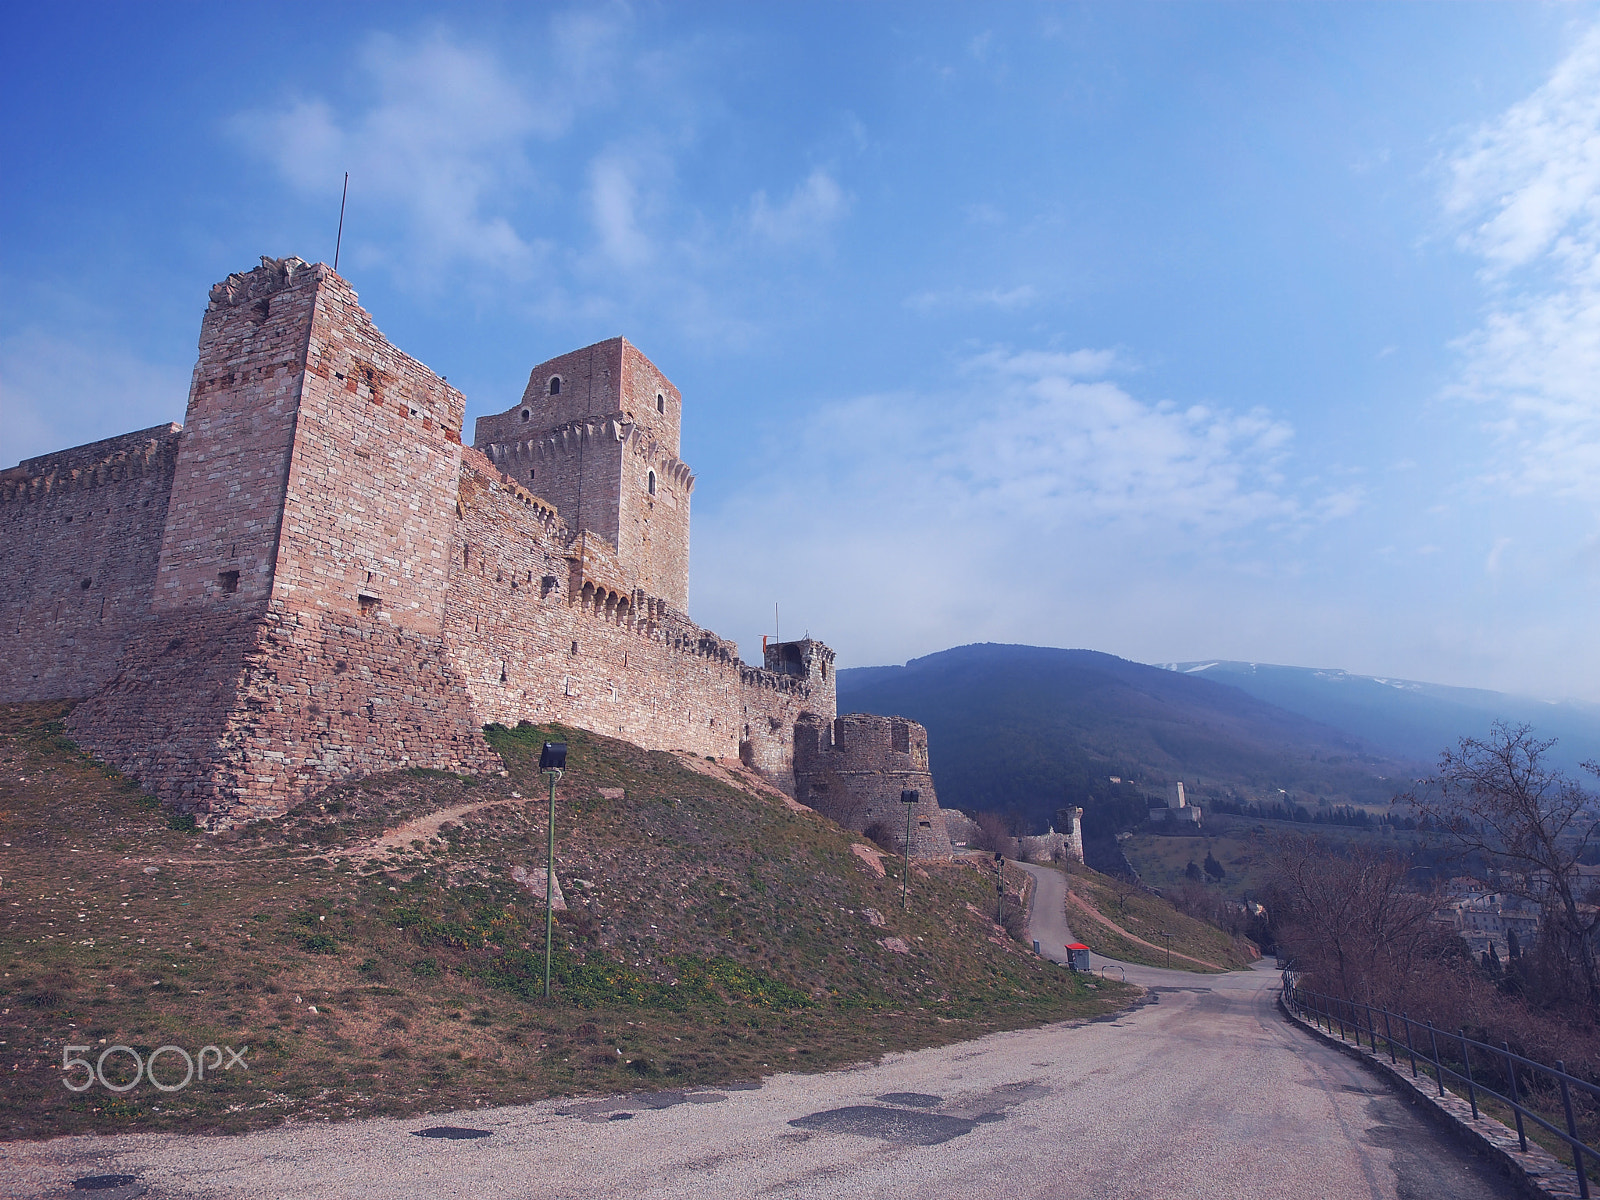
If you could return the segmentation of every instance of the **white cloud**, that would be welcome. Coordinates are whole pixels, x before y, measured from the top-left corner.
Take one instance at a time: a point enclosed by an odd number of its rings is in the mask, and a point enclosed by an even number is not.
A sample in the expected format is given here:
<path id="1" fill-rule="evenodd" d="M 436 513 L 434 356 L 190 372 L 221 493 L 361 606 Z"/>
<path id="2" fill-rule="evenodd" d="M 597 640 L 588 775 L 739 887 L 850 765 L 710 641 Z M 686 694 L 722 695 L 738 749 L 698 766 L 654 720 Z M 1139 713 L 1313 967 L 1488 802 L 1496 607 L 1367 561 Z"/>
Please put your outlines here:
<path id="1" fill-rule="evenodd" d="M 998 349 L 960 363 L 956 386 L 944 393 L 867 395 L 822 406 L 783 438 L 783 468 L 697 517 L 696 613 L 714 628 L 737 631 L 751 612 L 769 611 L 777 588 L 796 626 L 811 626 L 854 662 L 894 660 L 967 639 L 1077 645 L 1090 626 L 1101 648 L 1149 646 L 1157 628 L 1176 644 L 1233 625 L 1253 605 L 1270 608 L 1262 556 L 1277 557 L 1298 532 L 1353 510 L 1358 496 L 1302 497 L 1283 467 L 1294 433 L 1270 413 L 1146 401 L 1106 376 L 1118 363 L 1112 351 L 1024 352 Z M 1232 579 L 1191 593 L 1184 583 L 1198 569 Z"/>
<path id="2" fill-rule="evenodd" d="M 1292 435 L 1288 426 L 1260 411 L 1241 414 L 1138 400 L 1114 382 L 1084 379 L 1111 370 L 1116 357 L 1109 351 L 993 353 L 972 359 L 964 373 L 993 398 L 978 416 L 983 435 L 975 441 L 969 425 L 938 458 L 950 483 L 965 482 L 973 494 L 995 504 L 995 516 L 1022 510 L 1044 520 L 1134 520 L 1217 533 L 1260 519 L 1298 517 L 1295 505 L 1282 494 L 1275 466 Z"/>
<path id="3" fill-rule="evenodd" d="M 1508 462 L 1488 474 L 1510 489 L 1600 500 L 1600 25 L 1586 32 L 1541 88 L 1474 133 L 1451 162 L 1445 210 L 1466 225 L 1459 245 L 1480 258 L 1489 301 L 1481 326 L 1458 342 L 1464 369 L 1451 394 L 1485 405 L 1489 427 L 1509 450 Z"/>
<path id="4" fill-rule="evenodd" d="M 756 192 L 751 200 L 750 225 L 756 234 L 780 245 L 813 240 L 844 216 L 849 206 L 849 198 L 828 170 L 819 167 L 814 169 L 781 205 L 772 204 L 764 190 Z"/>
<path id="5" fill-rule="evenodd" d="M 959 288 L 919 292 L 907 297 L 903 302 L 906 307 L 923 314 L 929 314 L 941 311 L 962 310 L 991 307 L 1006 311 L 1012 311 L 1030 306 L 1038 297 L 1038 291 L 1029 284 L 1011 288 L 967 289 Z"/>
<path id="6" fill-rule="evenodd" d="M 240 113 L 229 123 L 235 138 L 272 163 L 292 187 L 305 196 L 337 196 L 344 171 L 351 172 L 350 210 L 396 216 L 404 226 L 405 263 L 392 262 L 397 269 L 437 268 L 459 261 L 519 274 L 528 271 L 541 249 L 517 230 L 507 216 L 519 192 L 541 185 L 527 147 L 562 136 L 571 125 L 578 97 L 594 102 L 594 65 L 607 56 L 614 33 L 604 19 L 579 15 L 554 20 L 544 61 L 551 65 L 538 86 L 512 76 L 492 49 L 460 43 L 441 30 L 410 42 L 385 35 L 373 36 L 355 56 L 361 94 L 371 99 L 353 112 L 340 113 L 324 98 L 294 98 L 277 108 Z M 367 257 L 385 257 L 369 244 Z"/>
<path id="7" fill-rule="evenodd" d="M 1596 199 L 1600 189 L 1600 25 L 1586 32 L 1544 85 L 1493 122 L 1477 130 L 1451 164 L 1452 184 L 1445 200 L 1448 212 L 1482 219 L 1462 237 L 1463 242 L 1485 257 L 1493 271 L 1503 271 L 1527 264 L 1554 249 L 1575 231 L 1591 242 L 1600 209 Z"/>
<path id="8" fill-rule="evenodd" d="M 187 367 L 148 362 L 102 338 L 87 336 L 76 340 L 32 326 L 0 338 L 0 448 L 0 466 L 8 466 L 23 459 L 166 422 L 184 420 L 191 371 Z"/>
<path id="9" fill-rule="evenodd" d="M 591 216 L 604 254 L 618 264 L 630 268 L 642 265 L 652 257 L 651 242 L 640 229 L 638 220 L 639 192 L 636 180 L 637 164 L 620 154 L 608 154 L 595 159 L 590 168 L 590 194 Z"/>
<path id="10" fill-rule="evenodd" d="M 1131 366 L 1114 351 L 1085 349 L 1063 353 L 1058 351 L 1015 351 L 998 348 L 972 356 L 963 366 L 967 374 L 990 372 L 1008 377 L 1041 378 L 1060 376 L 1075 379 L 1098 377 L 1112 372 L 1130 370 Z"/>
<path id="11" fill-rule="evenodd" d="M 1501 560 L 1505 551 L 1512 543 L 1512 539 L 1508 537 L 1499 537 L 1494 543 L 1486 558 L 1484 568 L 1486 573 L 1492 575 L 1498 574 L 1501 569 Z"/>

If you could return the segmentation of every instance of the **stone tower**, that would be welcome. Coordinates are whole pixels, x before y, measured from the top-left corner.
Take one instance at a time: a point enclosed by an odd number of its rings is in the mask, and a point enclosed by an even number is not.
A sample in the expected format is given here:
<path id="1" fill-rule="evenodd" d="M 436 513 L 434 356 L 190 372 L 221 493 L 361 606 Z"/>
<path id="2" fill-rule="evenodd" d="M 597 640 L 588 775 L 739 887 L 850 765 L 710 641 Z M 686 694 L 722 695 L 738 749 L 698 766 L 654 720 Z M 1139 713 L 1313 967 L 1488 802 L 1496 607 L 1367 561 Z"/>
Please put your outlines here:
<path id="1" fill-rule="evenodd" d="M 794 773 L 796 799 L 842 825 L 879 838 L 897 847 L 904 841 L 908 814 L 900 796 L 905 789 L 915 790 L 919 797 L 910 815 L 910 856 L 920 858 L 949 858 L 953 852 L 942 811 L 939 806 L 930 770 L 927 735 L 924 726 L 905 718 L 856 713 L 832 720 L 803 713 L 795 724 Z"/>
<path id="2" fill-rule="evenodd" d="M 277 814 L 295 797 L 350 775 L 413 766 L 473 769 L 492 765 L 466 690 L 449 657 L 443 625 L 461 460 L 464 397 L 423 365 L 388 344 L 349 288 L 327 265 L 272 258 L 213 287 L 202 324 L 185 425 L 175 444 L 171 480 L 145 620 L 125 630 L 112 679 L 71 712 L 69 728 L 81 746 L 115 763 L 166 802 L 205 815 L 211 825 Z"/>
<path id="3" fill-rule="evenodd" d="M 534 366 L 522 400 L 509 411 L 477 420 L 474 444 L 504 472 L 555 507 L 568 528 L 600 535 L 615 547 L 617 560 L 633 588 L 663 600 L 679 612 L 687 611 L 690 498 L 696 479 L 679 457 L 682 401 L 677 388 L 634 346 L 619 336 Z"/>

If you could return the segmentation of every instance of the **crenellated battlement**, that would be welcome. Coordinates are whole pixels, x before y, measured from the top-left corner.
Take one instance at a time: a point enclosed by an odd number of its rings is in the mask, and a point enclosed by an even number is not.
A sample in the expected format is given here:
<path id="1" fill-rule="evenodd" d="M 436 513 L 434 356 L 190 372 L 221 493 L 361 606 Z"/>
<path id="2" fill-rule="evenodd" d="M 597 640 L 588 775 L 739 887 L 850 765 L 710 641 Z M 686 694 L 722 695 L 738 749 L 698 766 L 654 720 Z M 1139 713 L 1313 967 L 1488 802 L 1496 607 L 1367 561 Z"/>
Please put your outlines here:
<path id="1" fill-rule="evenodd" d="M 61 493 L 114 486 L 153 476 L 171 478 L 181 426 L 169 423 L 23 461 L 17 466 L 0 472 L 0 502 L 36 503 Z"/>
<path id="2" fill-rule="evenodd" d="M 903 846 L 908 815 L 902 796 L 909 791 L 917 792 L 917 801 L 910 807 L 911 855 L 927 858 L 949 857 L 953 851 L 932 780 L 926 728 L 906 718 L 857 713 L 828 720 L 818 714 L 801 716 L 795 732 L 794 772 L 797 799 L 842 824 L 875 837 L 882 843 Z"/>

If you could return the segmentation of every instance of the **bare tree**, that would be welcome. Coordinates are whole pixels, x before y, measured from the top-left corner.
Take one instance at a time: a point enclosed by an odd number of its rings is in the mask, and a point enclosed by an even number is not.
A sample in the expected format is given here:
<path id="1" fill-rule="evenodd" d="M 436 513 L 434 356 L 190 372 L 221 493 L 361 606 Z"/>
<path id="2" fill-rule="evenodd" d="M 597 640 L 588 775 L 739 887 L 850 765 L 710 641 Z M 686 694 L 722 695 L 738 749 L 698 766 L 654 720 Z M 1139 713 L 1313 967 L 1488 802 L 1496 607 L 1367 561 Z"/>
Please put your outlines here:
<path id="1" fill-rule="evenodd" d="M 1119 915 L 1125 914 L 1127 900 L 1142 890 L 1141 886 L 1137 878 L 1120 874 L 1111 876 L 1111 885 L 1113 892 L 1117 898 Z"/>
<path id="2" fill-rule="evenodd" d="M 1499 873 L 1501 889 L 1540 904 L 1543 913 L 1542 933 L 1568 976 L 1568 982 L 1592 1015 L 1600 1015 L 1600 965 L 1596 962 L 1595 941 L 1600 919 L 1593 887 L 1585 894 L 1577 866 L 1600 832 L 1594 798 L 1566 774 L 1545 764 L 1545 756 L 1556 740 L 1535 738 L 1529 726 L 1495 722 L 1487 740 L 1462 739 L 1457 749 L 1442 753 L 1434 792 L 1406 797 L 1418 813 L 1446 833 L 1464 854 L 1478 854 Z M 1585 770 L 1600 775 L 1600 763 L 1584 762 Z"/>
<path id="3" fill-rule="evenodd" d="M 1016 859 L 1018 855 L 1018 840 L 1012 836 L 1010 824 L 1006 817 L 994 812 L 980 812 L 973 817 L 977 830 L 972 843 L 978 848 L 1002 854 L 1007 858 Z"/>
<path id="4" fill-rule="evenodd" d="M 1398 1004 L 1404 995 L 1415 964 L 1437 934 L 1429 921 L 1435 906 L 1433 898 L 1409 885 L 1407 862 L 1390 853 L 1366 845 L 1352 845 L 1340 853 L 1322 839 L 1288 834 L 1273 843 L 1268 907 L 1273 913 L 1278 943 L 1295 958 L 1302 972 L 1314 976 L 1320 984 L 1351 999 Z"/>

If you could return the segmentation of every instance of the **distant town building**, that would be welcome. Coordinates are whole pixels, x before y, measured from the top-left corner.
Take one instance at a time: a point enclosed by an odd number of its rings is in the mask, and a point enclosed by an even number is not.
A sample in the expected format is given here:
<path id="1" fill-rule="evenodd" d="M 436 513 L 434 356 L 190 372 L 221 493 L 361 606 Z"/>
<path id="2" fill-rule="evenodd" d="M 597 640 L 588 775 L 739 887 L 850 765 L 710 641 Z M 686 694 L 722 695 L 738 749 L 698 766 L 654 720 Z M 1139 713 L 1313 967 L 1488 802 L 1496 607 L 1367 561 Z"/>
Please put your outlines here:
<path id="1" fill-rule="evenodd" d="M 1538 936 L 1541 917 L 1538 907 L 1524 898 L 1502 892 L 1473 891 L 1450 901 L 1440 917 L 1445 918 L 1467 943 L 1475 955 L 1480 955 L 1492 945 L 1498 957 L 1505 958 L 1509 953 L 1509 933 L 1515 933 L 1521 946 L 1530 947 Z"/>
<path id="2" fill-rule="evenodd" d="M 1197 806 L 1190 805 L 1187 801 L 1183 782 L 1179 781 L 1175 785 L 1167 800 L 1152 802 L 1148 812 L 1149 820 L 1153 823 L 1184 824 L 1199 826 L 1203 819 L 1203 811 Z"/>

